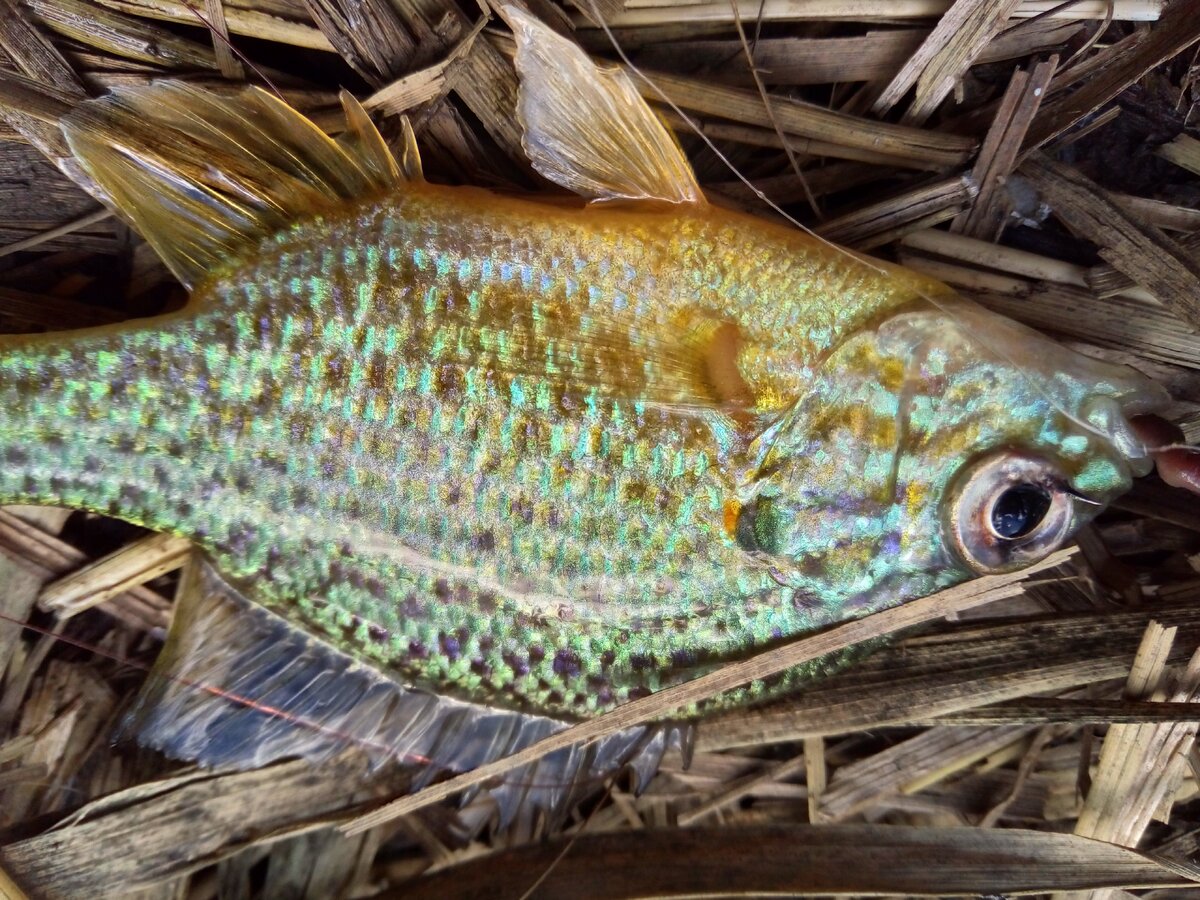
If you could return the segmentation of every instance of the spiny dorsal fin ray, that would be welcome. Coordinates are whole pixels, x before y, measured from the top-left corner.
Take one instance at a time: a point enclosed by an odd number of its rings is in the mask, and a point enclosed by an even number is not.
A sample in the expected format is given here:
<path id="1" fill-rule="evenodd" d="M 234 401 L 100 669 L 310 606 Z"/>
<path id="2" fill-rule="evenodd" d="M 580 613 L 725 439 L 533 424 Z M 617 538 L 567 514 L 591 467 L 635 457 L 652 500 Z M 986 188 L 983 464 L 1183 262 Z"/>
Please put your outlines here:
<path id="1" fill-rule="evenodd" d="M 512 29 L 516 40 L 516 65 L 519 76 L 518 113 L 523 129 L 523 146 L 534 168 L 548 179 L 590 199 L 624 199 L 698 203 L 704 200 L 692 169 L 673 135 L 641 97 L 629 77 L 619 69 L 601 69 L 580 48 L 515 6 L 504 6 L 499 12 Z"/>
<path id="2" fill-rule="evenodd" d="M 544 716 L 497 709 L 413 689 L 310 636 L 245 597 L 204 558 L 196 556 L 185 569 L 166 646 L 122 727 L 124 733 L 170 756 L 209 766 L 257 767 L 286 757 L 303 757 L 317 763 L 356 745 L 377 765 L 420 761 L 424 767 L 412 785 L 415 790 L 444 774 L 468 770 L 518 751 L 568 724 Z M 687 743 L 687 724 L 667 723 L 633 727 L 587 745 L 549 754 L 488 789 L 499 808 L 501 828 L 525 805 L 530 805 L 554 819 L 567 813 L 586 796 L 601 789 L 605 777 L 629 766 L 641 787 L 653 775 L 664 752 Z"/>
<path id="3" fill-rule="evenodd" d="M 339 96 L 346 116 L 347 128 L 337 139 L 337 144 L 343 148 L 351 159 L 356 160 L 374 179 L 382 187 L 392 186 L 407 180 L 421 177 L 419 159 L 414 172 L 407 169 L 405 164 L 412 148 L 416 145 L 406 116 L 403 120 L 405 142 L 404 161 L 398 163 L 364 108 L 349 91 L 342 90 Z"/>
<path id="4" fill-rule="evenodd" d="M 145 236 L 182 283 L 193 288 L 208 272 L 238 257 L 270 235 L 329 206 L 400 185 L 412 171 L 419 172 L 419 162 L 401 169 L 358 102 L 342 93 L 349 128 L 338 142 L 328 137 L 308 119 L 265 91 L 250 87 L 228 97 L 186 84 L 164 82 L 116 90 L 102 99 L 85 103 L 65 118 L 61 127 L 79 164 L 97 184 L 101 199 Z"/>

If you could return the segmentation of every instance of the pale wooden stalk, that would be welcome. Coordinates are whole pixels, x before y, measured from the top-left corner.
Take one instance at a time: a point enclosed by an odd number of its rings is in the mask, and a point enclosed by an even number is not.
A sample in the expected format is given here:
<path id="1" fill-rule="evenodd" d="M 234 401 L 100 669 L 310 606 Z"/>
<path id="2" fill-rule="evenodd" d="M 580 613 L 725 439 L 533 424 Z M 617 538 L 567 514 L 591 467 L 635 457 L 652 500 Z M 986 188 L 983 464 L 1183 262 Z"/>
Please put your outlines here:
<path id="1" fill-rule="evenodd" d="M 1172 204 L 1164 201 L 1111 192 L 1107 195 L 1119 205 L 1133 212 L 1152 224 L 1167 230 L 1188 232 L 1200 230 L 1200 210 L 1189 207 Z"/>
<path id="2" fill-rule="evenodd" d="M 717 811 L 736 802 L 770 784 L 806 770 L 809 765 L 807 741 L 805 751 L 794 758 L 769 767 L 764 771 L 747 776 L 735 782 L 726 789 L 695 807 L 679 815 L 677 819 L 678 824 L 685 827 L 693 825 Z M 810 797 L 812 788 L 808 788 Z"/>
<path id="3" fill-rule="evenodd" d="M 0 611 L 9 621 L 0 621 L 0 686 L 17 679 L 21 664 L 17 651 L 20 642 L 21 628 L 18 624 L 29 618 L 48 573 L 31 569 L 17 555 L 0 552 L 0 583 L 4 588 L 0 593 Z M 0 511 L 21 525 L 31 528 L 41 526 L 48 531 L 59 532 L 70 514 L 69 510 L 54 508 L 41 509 L 18 507 L 8 507 Z M 0 763 L 4 755 L 0 752 Z"/>
<path id="4" fill-rule="evenodd" d="M 70 801 L 56 787 L 69 779 L 77 769 L 115 707 L 116 695 L 92 667 L 54 659 L 35 681 L 33 692 L 22 708 L 20 732 L 34 737 L 34 743 L 22 757 L 23 765 L 44 765 L 49 777 L 40 781 L 11 785 L 0 797 L 0 808 L 18 820 L 36 814 L 63 809 Z"/>
<path id="5" fill-rule="evenodd" d="M 787 134 L 821 141 L 835 146 L 887 155 L 912 167 L 937 170 L 962 165 L 975 149 L 975 142 L 972 138 L 873 121 L 826 109 L 817 105 L 782 97 L 771 97 L 772 109 L 770 114 L 764 109 L 761 97 L 756 92 L 718 86 L 696 79 L 656 72 L 646 72 L 646 82 L 635 72 L 631 76 L 646 99 L 661 102 L 662 94 L 680 107 L 709 115 L 714 115 L 771 130 L 776 122 Z"/>
<path id="6" fill-rule="evenodd" d="M 1046 200 L 1065 223 L 1101 247 L 1100 256 L 1144 287 L 1167 308 L 1193 326 L 1200 325 L 1200 265 L 1160 230 L 1109 200 L 1095 183 L 1076 170 L 1038 154 L 1026 160 L 1021 169 L 1022 173 L 1031 178 Z M 1200 0 L 1195 0 L 1198 14 L 1196 26 L 1200 30 Z"/>
<path id="7" fill-rule="evenodd" d="M 43 579 L 48 575 L 64 574 L 88 562 L 86 554 L 39 527 L 24 520 L 4 508 L 0 508 L 0 557 L 8 555 L 24 565 L 33 567 Z M 169 622 L 170 601 L 143 585 L 134 587 L 128 591 L 111 599 L 105 609 L 112 615 L 139 629 L 165 629 Z"/>
<path id="8" fill-rule="evenodd" d="M 1043 106 L 1031 127 L 1026 143 L 1026 150 L 1039 147 L 1106 104 L 1159 65 L 1183 51 L 1200 38 L 1200 0 L 1178 0 L 1167 6 L 1162 18 L 1147 34 L 1130 36 L 1117 46 L 1107 48 L 1084 62 L 1095 75 L 1086 79 L 1082 86 L 1070 93 L 1065 93 Z M 1081 77 L 1082 64 L 1068 70 L 1066 77 L 1072 81 Z"/>
<path id="9" fill-rule="evenodd" d="M 869 249 L 892 241 L 914 231 L 923 231 L 940 222 L 951 219 L 967 206 L 976 193 L 975 184 L 960 175 L 931 184 L 922 186 L 890 199 L 866 206 L 821 224 L 816 231 L 833 242 L 861 249 Z"/>
<path id="10" fill-rule="evenodd" d="M 1029 252 L 994 244 L 968 236 L 936 230 L 912 232 L 902 240 L 902 246 L 948 258 L 973 263 L 975 267 L 992 269 L 1032 279 L 1045 280 L 1082 287 L 1088 287 L 1086 267 L 1064 262 Z"/>
<path id="11" fill-rule="evenodd" d="M 1197 727 L 1194 722 L 1153 725 L 1113 725 L 1105 737 L 1097 773 L 1075 828 L 1075 834 L 1124 846 L 1136 847 L 1152 818 L 1173 802 L 1184 775 L 1187 750 L 1195 739 Z M 1190 701 L 1200 696 L 1200 650 L 1196 651 L 1174 690 L 1166 689 L 1166 665 L 1177 630 L 1150 623 L 1127 683 L 1126 697 L 1160 700 Z M 1084 894 L 1059 894 L 1060 900 L 1111 900 L 1112 895 L 1105 890 Z"/>
<path id="12" fill-rule="evenodd" d="M 295 21 L 240 6 L 225 4 L 225 21 L 230 33 L 307 49 L 335 52 L 333 46 L 320 30 L 308 23 Z M 182 0 L 95 0 L 98 4 L 127 13 L 151 19 L 195 26 L 199 24 L 194 9 Z"/>
<path id="13" fill-rule="evenodd" d="M 1155 151 L 1157 155 L 1193 173 L 1200 175 L 1200 141 L 1188 134 L 1182 133 L 1168 143 L 1161 146 Z"/>
<path id="14" fill-rule="evenodd" d="M 28 250 L 63 236 L 89 227 L 112 217 L 111 211 L 104 209 L 99 209 L 58 226 L 43 231 L 28 238 L 0 246 L 0 257 L 6 256 Z"/>
<path id="15" fill-rule="evenodd" d="M 822 801 L 827 788 L 828 772 L 826 761 L 824 739 L 819 736 L 805 739 L 803 746 L 803 754 L 805 765 L 809 822 L 815 822 L 820 820 Z"/>
<path id="16" fill-rule="evenodd" d="M 897 105 L 912 88 L 916 87 L 915 97 L 902 117 L 904 124 L 920 125 L 928 118 L 951 91 L 994 35 L 999 32 L 1019 0 L 957 0 L 942 17 L 932 32 L 879 95 L 872 107 L 872 112 L 881 117 Z"/>
<path id="17" fill-rule="evenodd" d="M 1061 697 L 1064 691 L 1090 684 L 1124 679 L 1151 613 L 1143 610 L 1115 615 L 1110 612 L 974 626 L 939 627 L 933 634 L 913 637 L 877 652 L 844 672 L 810 685 L 798 695 L 760 709 L 732 711 L 704 720 L 695 742 L 701 753 L 798 741 L 814 736 L 850 733 L 887 726 L 970 724 L 991 725 L 1097 721 L 1162 721 L 1171 717 L 1197 718 L 1196 712 L 1178 708 L 1153 714 L 1146 704 Z M 1200 615 L 1191 601 L 1172 594 L 1172 605 L 1156 607 L 1156 615 L 1200 636 Z"/>
<path id="18" fill-rule="evenodd" d="M 115 55 L 171 68 L 217 70 L 216 57 L 212 48 L 178 36 L 169 30 L 82 0 L 29 0 L 28 6 L 46 26 L 61 35 Z"/>
<path id="19" fill-rule="evenodd" d="M 750 22 L 760 18 L 765 21 L 845 20 L 900 20 L 937 17 L 944 14 L 951 5 L 950 0 L 737 0 L 741 16 Z M 692 3 L 641 3 L 633 0 L 623 13 L 605 18 L 610 27 L 630 28 L 679 23 L 732 22 L 733 16 L 728 2 Z M 1105 19 L 1110 4 L 1101 0 L 1087 0 L 1067 6 L 1052 0 L 1022 0 L 1013 11 L 1014 18 L 1028 18 L 1052 12 L 1054 17 L 1066 20 Z M 1159 20 L 1163 5 L 1155 0 L 1115 0 L 1111 5 L 1114 20 L 1151 22 Z M 574 18 L 577 27 L 587 27 L 592 25 L 583 14 L 577 14 Z"/>
<path id="20" fill-rule="evenodd" d="M 205 8 L 207 24 L 212 30 L 212 41 L 218 67 L 224 78 L 237 81 L 245 79 L 244 67 L 234 52 L 230 42 L 224 0 L 205 0 Z"/>
<path id="21" fill-rule="evenodd" d="M 47 585 L 40 594 L 38 602 L 41 608 L 68 617 L 105 602 L 129 590 L 182 567 L 192 550 L 191 542 L 169 534 L 153 534 L 125 546 Z"/>
<path id="22" fill-rule="evenodd" d="M 717 140 L 728 140 L 749 145 L 782 149 L 782 143 L 777 134 L 767 128 L 702 119 L 693 116 L 683 117 L 668 108 L 661 108 L 659 112 L 667 123 L 680 134 L 685 135 L 697 130 L 708 137 Z M 861 148 L 852 148 L 820 140 L 803 138 L 788 134 L 785 139 L 794 152 L 815 156 L 825 156 L 873 165 L 909 168 L 924 168 L 916 163 L 883 153 Z"/>
<path id="23" fill-rule="evenodd" d="M 766 84 L 787 86 L 860 82 L 877 82 L 890 78 L 922 43 L 929 30 L 910 28 L 872 31 L 856 37 L 801 38 L 797 37 L 763 38 L 754 43 L 754 62 Z M 712 77 L 724 85 L 750 86 L 754 79 L 743 67 L 726 64 L 738 51 L 740 42 L 716 38 L 653 43 L 637 49 L 638 64 L 649 68 L 670 71 L 693 71 L 698 66 L 712 66 Z M 1084 27 L 1083 23 L 1033 22 L 994 38 L 977 57 L 976 63 L 990 63 L 1019 58 L 1062 45 Z M 606 56 L 612 49 L 606 35 L 582 31 L 580 40 L 588 50 Z M 623 36 L 627 46 L 630 38 Z"/>
<path id="24" fill-rule="evenodd" d="M 677 709 L 867 640 L 944 617 L 949 614 L 1021 593 L 1019 582 L 1030 575 L 1061 564 L 1070 559 L 1074 550 L 1060 550 L 1020 573 L 985 576 L 920 599 L 849 622 L 756 655 L 747 660 L 727 665 L 709 674 L 636 700 L 601 716 L 577 724 L 552 735 L 519 752 L 397 800 L 344 825 L 345 832 L 353 834 L 377 826 L 527 764 L 555 750 L 597 738 L 649 720 L 663 718 Z"/>
<path id="25" fill-rule="evenodd" d="M 1027 131 L 1039 107 L 1058 63 L 1058 56 L 1053 56 L 1048 60 L 1037 64 L 1030 73 L 1019 71 L 1014 73 L 970 175 L 980 191 L 971 208 L 957 217 L 951 224 L 950 231 L 995 242 L 1003 230 L 1008 211 L 1003 183 L 1013 170 Z"/>
<path id="26" fill-rule="evenodd" d="M 1088 270 L 1087 277 L 1089 286 L 1100 297 L 1107 297 L 1137 290 L 1133 279 L 1118 270 L 1110 264 L 1102 264 Z M 1200 231 L 1181 237 L 1178 242 L 1180 247 L 1184 252 L 1194 255 L 1200 255 Z"/>
<path id="27" fill-rule="evenodd" d="M 896 793 L 910 793 L 942 780 L 1005 748 L 1023 741 L 1036 728 L 1032 726 L 1004 726 L 985 729 L 946 727 L 932 728 L 915 737 L 838 770 L 822 800 L 817 822 L 841 821 Z"/>
<path id="28" fill-rule="evenodd" d="M 3 868 L 0 868 L 0 900 L 28 900 L 27 896 L 10 876 L 5 872 Z"/>
<path id="29" fill-rule="evenodd" d="M 440 63 L 399 78 L 375 92 L 363 101 L 363 106 L 369 111 L 385 114 L 400 114 L 443 96 L 449 88 L 446 76 L 447 70 L 452 60 L 448 58 Z"/>

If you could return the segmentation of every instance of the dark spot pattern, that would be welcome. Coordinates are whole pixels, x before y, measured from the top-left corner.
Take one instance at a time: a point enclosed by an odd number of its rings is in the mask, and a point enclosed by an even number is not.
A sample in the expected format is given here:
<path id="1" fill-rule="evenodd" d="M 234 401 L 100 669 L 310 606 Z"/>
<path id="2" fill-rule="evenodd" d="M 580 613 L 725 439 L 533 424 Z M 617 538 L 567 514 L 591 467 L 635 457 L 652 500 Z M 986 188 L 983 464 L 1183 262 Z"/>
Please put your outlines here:
<path id="1" fill-rule="evenodd" d="M 582 670 L 582 663 L 578 654 L 571 650 L 563 649 L 556 652 L 552 665 L 554 673 L 566 678 L 578 676 Z"/>
<path id="2" fill-rule="evenodd" d="M 644 654 L 638 653 L 630 655 L 629 660 L 633 671 L 642 671 L 654 668 L 656 664 L 656 658 L 651 654 Z"/>

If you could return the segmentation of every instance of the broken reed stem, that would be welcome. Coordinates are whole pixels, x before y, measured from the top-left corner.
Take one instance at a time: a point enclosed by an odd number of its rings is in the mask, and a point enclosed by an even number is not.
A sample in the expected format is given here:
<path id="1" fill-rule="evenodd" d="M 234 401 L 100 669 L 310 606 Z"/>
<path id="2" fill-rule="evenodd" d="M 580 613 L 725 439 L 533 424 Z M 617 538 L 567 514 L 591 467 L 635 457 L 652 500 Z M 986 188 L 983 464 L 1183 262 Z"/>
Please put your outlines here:
<path id="1" fill-rule="evenodd" d="M 1021 593 L 1020 581 L 1033 574 L 1063 564 L 1074 555 L 1074 547 L 1058 551 L 1022 572 L 981 577 L 938 593 L 835 626 L 827 630 L 766 651 L 683 684 L 676 685 L 627 704 L 594 719 L 584 721 L 555 733 L 519 752 L 424 789 L 342 825 L 342 832 L 353 835 L 383 824 L 530 763 L 554 751 L 598 738 L 647 721 L 665 718 L 681 709 L 756 680 L 766 678 L 801 664 L 875 638 L 926 623 L 987 603 Z"/>
<path id="2" fill-rule="evenodd" d="M 27 896 L 4 870 L 0 867 L 0 900 L 28 900 Z"/>
<path id="3" fill-rule="evenodd" d="M 765 785 L 782 780 L 808 768 L 809 762 L 806 743 L 805 752 L 768 768 L 764 771 L 747 776 L 694 808 L 678 816 L 676 821 L 679 826 L 687 827 L 697 823 L 717 810 L 736 802 Z"/>
<path id="4" fill-rule="evenodd" d="M 952 5 L 951 0 L 878 0 L 874 3 L 851 0 L 844 2 L 814 2 L 800 3 L 793 0 L 736 0 L 741 17 L 750 21 L 860 20 L 876 18 L 890 20 L 942 17 Z M 1157 0 L 1082 0 L 1074 3 L 1040 2 L 1036 0 L 1022 0 L 1013 11 L 1012 18 L 1031 18 L 1052 12 L 1051 17 L 1065 20 L 1104 19 L 1110 10 L 1114 21 L 1152 22 L 1159 20 L 1163 4 Z M 731 0 L 719 0 L 708 3 L 681 3 L 629 4 L 625 11 L 606 19 L 611 28 L 626 28 L 705 23 L 728 23 L 732 21 Z M 583 14 L 573 16 L 579 28 L 595 27 Z"/>
<path id="5" fill-rule="evenodd" d="M 124 546 L 112 553 L 60 578 L 45 587 L 38 599 L 39 608 L 56 612 L 63 617 L 72 616 L 183 566 L 193 547 L 190 541 L 170 534 L 161 533 L 151 535 Z"/>
<path id="6" fill-rule="evenodd" d="M 283 18 L 275 15 L 225 3 L 224 12 L 225 24 L 229 33 L 297 47 L 334 53 L 335 49 L 329 39 L 317 28 L 309 24 Z M 131 15 L 191 26 L 199 24 L 194 6 L 186 0 L 95 0 L 99 4 Z"/>
<path id="7" fill-rule="evenodd" d="M 91 226 L 112 217 L 111 211 L 104 209 L 99 209 L 72 220 L 54 228 L 48 229 L 24 239 L 0 246 L 0 257 L 8 256 L 20 252 L 28 250 L 63 236 Z"/>

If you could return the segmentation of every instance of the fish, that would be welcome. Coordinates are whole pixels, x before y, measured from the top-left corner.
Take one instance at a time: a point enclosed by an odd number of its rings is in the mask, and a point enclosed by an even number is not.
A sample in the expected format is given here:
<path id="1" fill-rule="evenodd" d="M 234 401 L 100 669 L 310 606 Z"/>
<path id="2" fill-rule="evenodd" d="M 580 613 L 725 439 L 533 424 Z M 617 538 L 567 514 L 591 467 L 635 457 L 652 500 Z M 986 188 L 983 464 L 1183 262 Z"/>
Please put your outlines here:
<path id="1" fill-rule="evenodd" d="M 344 92 L 345 129 L 335 140 L 276 97 L 255 87 L 224 94 L 172 81 L 116 89 L 64 116 L 65 168 L 150 243 L 191 295 L 181 312 L 71 333 L 0 337 L 0 503 L 54 504 L 97 512 L 191 540 L 199 552 L 183 574 L 169 637 L 126 728 L 147 746 L 205 765 L 257 766 L 288 755 L 320 759 L 355 745 L 378 761 L 422 762 L 425 781 L 508 755 L 555 731 L 777 644 L 986 574 L 1016 571 L 1055 551 L 1155 464 L 1134 420 L 1167 404 L 1165 389 L 1134 369 L 1085 357 L 964 299 L 936 280 L 707 201 L 678 142 L 623 70 L 598 66 L 575 44 L 516 7 L 501 8 L 515 38 L 523 146 L 535 171 L 578 197 L 520 196 L 426 181 L 409 121 L 394 151 L 356 101 Z M 846 662 L 819 660 L 593 744 L 551 754 L 490 789 L 506 822 L 523 806 L 560 812 L 603 776 L 628 766 L 643 784 L 670 748 L 688 749 L 693 717 L 779 698 Z"/>

